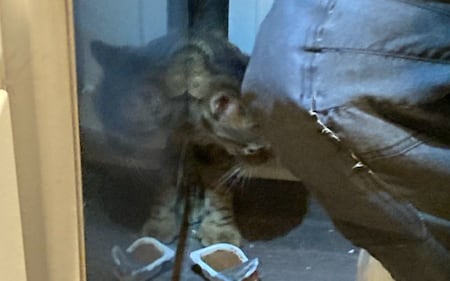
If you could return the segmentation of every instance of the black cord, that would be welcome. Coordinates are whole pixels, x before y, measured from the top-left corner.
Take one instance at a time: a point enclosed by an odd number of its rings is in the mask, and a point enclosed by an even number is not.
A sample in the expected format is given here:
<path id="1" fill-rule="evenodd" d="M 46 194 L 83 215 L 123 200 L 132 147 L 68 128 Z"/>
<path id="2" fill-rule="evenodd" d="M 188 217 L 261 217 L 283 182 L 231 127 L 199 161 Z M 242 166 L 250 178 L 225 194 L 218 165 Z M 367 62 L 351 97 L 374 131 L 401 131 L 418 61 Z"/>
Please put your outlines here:
<path id="1" fill-rule="evenodd" d="M 183 143 L 181 154 L 178 165 L 177 178 L 177 190 L 182 190 L 182 193 L 185 203 L 179 234 L 179 238 L 176 252 L 172 277 L 171 281 L 180 281 L 181 279 L 184 258 L 187 245 L 189 225 L 189 217 L 191 210 L 190 202 L 189 197 L 190 199 L 191 188 L 189 184 L 185 184 L 184 173 L 185 160 L 186 156 L 186 152 L 188 145 L 188 140 Z"/>

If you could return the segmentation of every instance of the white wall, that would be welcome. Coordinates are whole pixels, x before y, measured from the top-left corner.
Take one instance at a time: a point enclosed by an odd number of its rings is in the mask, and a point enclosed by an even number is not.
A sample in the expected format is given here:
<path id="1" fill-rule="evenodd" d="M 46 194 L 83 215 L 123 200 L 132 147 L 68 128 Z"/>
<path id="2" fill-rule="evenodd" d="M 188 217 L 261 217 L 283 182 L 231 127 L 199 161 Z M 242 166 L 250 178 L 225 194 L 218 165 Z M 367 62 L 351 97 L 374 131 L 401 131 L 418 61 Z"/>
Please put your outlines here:
<path id="1" fill-rule="evenodd" d="M 230 41 L 240 47 L 242 51 L 248 54 L 251 54 L 257 32 L 262 21 L 272 6 L 274 0 L 230 0 L 229 15 L 229 37 Z"/>
<path id="2" fill-rule="evenodd" d="M 90 42 L 93 40 L 101 40 L 114 45 L 141 45 L 155 38 L 165 34 L 167 31 L 167 0 L 74 0 L 74 5 L 76 24 L 77 46 L 79 82 L 83 85 L 89 86 L 95 84 L 97 78 L 99 73 L 99 69 L 92 57 L 90 51 Z"/>
<path id="3" fill-rule="evenodd" d="M 101 70 L 93 58 L 90 51 L 90 43 L 94 40 L 101 40 L 114 45 L 141 45 L 167 33 L 167 5 L 168 0 L 74 0 L 77 42 L 77 60 L 78 82 L 82 90 L 80 98 L 82 98 L 83 92 L 90 93 L 100 77 Z M 246 53 L 250 54 L 253 48 L 254 41 L 260 24 L 272 6 L 273 0 L 230 0 L 229 15 L 229 39 Z"/>
<path id="4" fill-rule="evenodd" d="M 102 40 L 113 45 L 140 45 L 167 33 L 167 0 L 74 0 L 76 25 L 79 84 L 83 87 L 90 87 L 95 84 L 101 71 L 91 55 L 89 46 L 92 40 Z M 260 24 L 272 6 L 273 0 L 230 0 L 229 17 L 229 35 L 230 41 L 237 45 L 245 52 L 250 54 L 253 48 L 254 41 Z"/>

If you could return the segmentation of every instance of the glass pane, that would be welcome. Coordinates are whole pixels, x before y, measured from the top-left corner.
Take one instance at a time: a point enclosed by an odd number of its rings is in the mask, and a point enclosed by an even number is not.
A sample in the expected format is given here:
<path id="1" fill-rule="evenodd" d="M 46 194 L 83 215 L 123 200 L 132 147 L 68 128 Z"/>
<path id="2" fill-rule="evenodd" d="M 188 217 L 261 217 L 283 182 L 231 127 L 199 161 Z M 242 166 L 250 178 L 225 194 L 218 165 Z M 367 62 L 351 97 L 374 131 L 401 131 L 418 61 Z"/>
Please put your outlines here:
<path id="1" fill-rule="evenodd" d="M 81 131 L 88 280 L 204 280 L 211 273 L 231 269 L 249 259 L 258 258 L 257 271 L 250 267 L 248 280 L 280 281 L 317 280 L 349 281 L 355 279 L 358 249 L 341 235 L 317 200 L 309 195 L 302 183 L 279 165 L 268 141 L 262 137 L 246 100 L 242 97 L 240 88 L 261 22 L 270 9 L 273 1 L 145 0 L 74 0 Z M 247 258 L 237 255 L 232 245 L 237 246 Z"/>

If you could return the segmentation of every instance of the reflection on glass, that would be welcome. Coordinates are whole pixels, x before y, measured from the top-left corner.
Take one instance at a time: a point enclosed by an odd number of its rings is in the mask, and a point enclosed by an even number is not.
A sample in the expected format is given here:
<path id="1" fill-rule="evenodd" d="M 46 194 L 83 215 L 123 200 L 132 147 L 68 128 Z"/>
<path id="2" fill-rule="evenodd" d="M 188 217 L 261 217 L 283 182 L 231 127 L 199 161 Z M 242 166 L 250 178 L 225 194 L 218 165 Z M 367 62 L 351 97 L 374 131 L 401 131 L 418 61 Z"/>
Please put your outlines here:
<path id="1" fill-rule="evenodd" d="M 209 277 L 205 270 L 194 266 L 188 254 L 200 249 L 215 249 L 224 243 L 227 250 L 236 245 L 246 254 L 236 263 L 227 263 L 217 271 L 222 276 L 245 275 L 245 280 L 297 280 L 299 272 L 307 276 L 319 275 L 334 266 L 333 276 L 342 275 L 342 280 L 350 280 L 355 274 L 356 250 L 335 231 L 331 223 L 317 204 L 312 202 L 306 219 L 307 193 L 301 184 L 290 179 L 272 179 L 260 171 L 263 166 L 270 170 L 275 161 L 270 145 L 262 136 L 245 99 L 241 97 L 240 88 L 249 57 L 228 40 L 228 27 L 232 27 L 236 42 L 250 52 L 257 26 L 240 31 L 236 22 L 245 22 L 245 17 L 261 19 L 270 7 L 271 1 L 232 1 L 232 10 L 227 0 L 173 0 L 147 1 L 75 0 L 78 70 L 86 228 L 87 264 L 88 280 L 202 280 Z M 223 248 L 206 254 L 222 254 Z M 209 264 L 205 254 L 205 266 L 213 266 L 217 261 Z M 262 261 L 255 272 L 255 261 Z"/>

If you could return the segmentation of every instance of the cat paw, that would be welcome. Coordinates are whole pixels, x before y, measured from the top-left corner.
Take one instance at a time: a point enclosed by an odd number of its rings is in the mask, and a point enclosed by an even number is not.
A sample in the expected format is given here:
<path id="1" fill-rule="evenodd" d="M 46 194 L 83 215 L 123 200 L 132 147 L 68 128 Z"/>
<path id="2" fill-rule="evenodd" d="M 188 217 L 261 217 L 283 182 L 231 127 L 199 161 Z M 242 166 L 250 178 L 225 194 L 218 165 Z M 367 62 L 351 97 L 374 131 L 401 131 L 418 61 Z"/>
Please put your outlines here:
<path id="1" fill-rule="evenodd" d="M 176 218 L 167 217 L 163 219 L 159 218 L 151 218 L 147 220 L 144 224 L 142 228 L 141 234 L 144 236 L 148 236 L 153 237 L 164 243 L 169 244 L 174 241 L 178 234 L 178 227 L 176 222 Z"/>
<path id="2" fill-rule="evenodd" d="M 242 240 L 242 236 L 237 228 L 234 223 L 230 222 L 229 224 L 217 223 L 217 221 L 213 219 L 209 219 L 206 217 L 201 224 L 199 229 L 197 233 L 197 237 L 200 241 L 203 246 L 208 246 L 217 243 L 229 243 L 240 247 Z"/>

